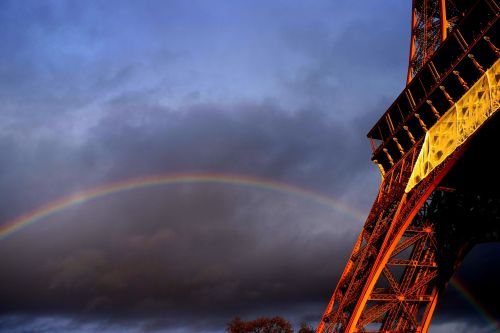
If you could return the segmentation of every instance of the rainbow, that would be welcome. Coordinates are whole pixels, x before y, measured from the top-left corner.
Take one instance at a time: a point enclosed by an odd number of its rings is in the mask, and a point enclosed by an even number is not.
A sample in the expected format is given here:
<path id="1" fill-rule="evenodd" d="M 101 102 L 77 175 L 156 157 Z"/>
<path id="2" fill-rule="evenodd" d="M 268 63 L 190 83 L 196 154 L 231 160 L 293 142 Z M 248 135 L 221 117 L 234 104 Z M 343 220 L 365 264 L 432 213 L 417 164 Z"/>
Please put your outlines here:
<path id="1" fill-rule="evenodd" d="M 487 322 L 497 331 L 500 332 L 500 324 L 495 318 L 487 309 L 486 307 L 482 305 L 466 287 L 463 283 L 458 277 L 455 276 L 451 278 L 450 283 L 462 296 L 466 300 L 473 306 L 478 313 L 482 315 Z"/>
<path id="2" fill-rule="evenodd" d="M 319 194 L 309 190 L 296 186 L 267 179 L 246 176 L 209 173 L 201 174 L 177 174 L 150 176 L 139 178 L 128 179 L 103 185 L 64 197 L 44 205 L 5 224 L 0 226 L 0 240 L 4 239 L 13 234 L 55 213 L 70 207 L 106 196 L 121 192 L 158 186 L 176 185 L 185 184 L 218 184 L 260 189 L 292 195 L 307 199 L 332 208 L 358 221 L 364 221 L 365 214 L 353 209 L 340 201 L 325 195 Z"/>
<path id="3" fill-rule="evenodd" d="M 267 179 L 246 176 L 209 173 L 202 173 L 198 174 L 181 174 L 149 176 L 124 180 L 103 185 L 70 195 L 51 202 L 0 226 L 0 241 L 23 229 L 48 217 L 64 209 L 106 196 L 121 192 L 158 186 L 189 184 L 218 184 L 266 190 L 304 198 L 329 207 L 344 214 L 349 217 L 362 222 L 366 216 L 362 213 L 331 197 L 296 186 Z M 471 303 L 480 314 L 499 331 L 500 325 L 495 319 L 475 298 L 455 276 L 449 283 L 459 291 L 466 300 Z"/>

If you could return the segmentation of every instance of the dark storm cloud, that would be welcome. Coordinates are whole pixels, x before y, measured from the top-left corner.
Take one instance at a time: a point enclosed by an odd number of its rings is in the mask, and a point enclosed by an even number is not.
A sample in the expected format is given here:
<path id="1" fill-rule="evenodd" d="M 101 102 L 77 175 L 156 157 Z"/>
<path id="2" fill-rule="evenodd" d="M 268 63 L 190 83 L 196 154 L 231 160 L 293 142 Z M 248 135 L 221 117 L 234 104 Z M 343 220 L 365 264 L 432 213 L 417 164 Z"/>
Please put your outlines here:
<path id="1" fill-rule="evenodd" d="M 338 212 L 314 203 L 260 191 L 214 186 L 186 186 L 152 189 L 108 197 L 61 213 L 23 231 L 3 242 L 0 257 L 5 272 L 0 278 L 3 314 L 28 313 L 40 316 L 76 316 L 86 324 L 138 326 L 149 330 L 187 326 L 195 330 L 220 328 L 234 315 L 276 313 L 314 321 L 339 275 L 361 223 Z M 288 113 L 272 104 L 226 106 L 202 105 L 179 111 L 155 105 L 140 104 L 125 96 L 108 103 L 106 114 L 92 130 L 85 143 L 75 148 L 53 140 L 24 152 L 18 141 L 7 157 L 11 164 L 25 165 L 3 179 L 2 188 L 16 188 L 20 195 L 6 200 L 3 207 L 30 207 L 27 198 L 47 197 L 100 183 L 149 174 L 206 171 L 246 174 L 307 186 L 337 197 L 370 167 L 350 151 L 362 149 L 352 137 L 350 123 L 338 124 L 318 111 Z M 447 323 L 468 314 L 452 306 L 444 309 L 441 322 Z M 12 158 L 15 151 L 22 157 L 23 164 Z M 481 318 L 473 316 L 468 318 L 481 324 Z M 303 304 L 298 310 L 289 304 Z M 54 176 L 49 170 L 60 170 Z"/>
<path id="2" fill-rule="evenodd" d="M 437 306 L 435 322 L 444 322 L 462 319 L 465 324 L 474 324 L 478 326 L 485 325 L 489 326 L 492 332 L 495 332 L 493 322 L 497 322 L 500 317 L 500 311 L 498 307 L 498 298 L 500 295 L 497 287 L 500 270 L 498 253 L 499 245 L 494 243 L 487 243 L 476 246 L 472 250 L 466 257 L 458 271 L 455 278 L 459 282 L 452 282 L 449 287 L 445 292 L 442 302 Z"/>
<path id="3" fill-rule="evenodd" d="M 119 323 L 131 318 L 136 321 L 164 318 L 159 322 L 172 328 L 193 321 L 192 313 L 197 312 L 197 321 L 215 329 L 236 314 L 278 310 L 294 313 L 286 304 L 315 303 L 326 298 L 324 293 L 339 276 L 341 267 L 336 259 L 347 255 L 361 222 L 330 208 L 296 198 L 259 191 L 213 186 L 185 186 L 172 189 L 146 190 L 110 197 L 56 215 L 4 241 L 1 260 L 6 273 L 1 278 L 2 313 L 29 313 L 43 315 L 79 315 L 105 321 L 115 318 Z M 109 102 L 102 120 L 91 129 L 85 143 L 76 146 L 59 141 L 57 132 L 32 148 L 10 137 L 12 149 L 5 152 L 6 160 L 23 168 L 8 167 L 9 173 L 3 180 L 2 188 L 15 188 L 19 194 L 4 201 L 2 205 L 18 212 L 52 197 L 100 183 L 151 174 L 200 171 L 251 175 L 301 185 L 340 197 L 353 178 L 337 176 L 364 174 L 370 165 L 357 162 L 358 156 L 345 149 L 362 149 L 352 137 L 349 124 L 337 124 L 319 111 L 286 112 L 272 104 L 204 105 L 178 111 L 138 102 L 126 95 Z"/>
<path id="4" fill-rule="evenodd" d="M 316 110 L 304 110 L 291 114 L 270 103 L 227 105 L 201 105 L 178 111 L 173 111 L 156 106 L 140 106 L 126 97 L 113 102 L 101 123 L 89 132 L 95 149 L 112 152 L 114 166 L 127 165 L 127 172 L 140 173 L 152 173 L 183 170 L 190 171 L 201 170 L 250 174 L 267 178 L 292 181 L 305 186 L 320 175 L 322 180 L 312 186 L 339 195 L 348 180 L 337 175 L 350 171 L 354 174 L 368 169 L 369 165 L 361 162 L 359 154 L 351 154 L 352 150 L 368 152 L 364 141 L 353 137 L 353 125 L 349 123 L 339 123 L 331 120 L 324 112 Z M 115 176 L 119 170 L 111 170 Z"/>
<path id="5" fill-rule="evenodd" d="M 404 84 L 409 6 L 398 1 L 353 6 L 347 1 L 307 3 L 283 1 L 214 3 L 174 1 L 124 4 L 110 1 L 23 3 L 12 1 L 0 3 L 0 33 L 4 47 L 0 48 L 0 150 L 0 223 L 4 222 L 62 196 L 113 181 L 155 174 L 210 172 L 249 175 L 289 183 L 332 196 L 351 208 L 367 213 L 379 181 L 375 166 L 370 165 L 366 132 Z M 221 330 L 231 317 L 282 314 L 296 322 L 305 320 L 316 323 L 337 281 L 362 223 L 342 212 L 307 199 L 262 190 L 216 185 L 187 185 L 153 188 L 118 194 L 65 210 L 0 242 L 0 331 L 142 331 L 169 330 L 180 332 Z M 483 326 L 476 316 L 450 307 L 443 309 L 440 329 L 466 330 L 468 319 Z"/>
<path id="6" fill-rule="evenodd" d="M 365 140 L 354 135 L 356 125 L 331 121 L 324 112 L 313 110 L 305 110 L 295 113 L 289 113 L 270 103 L 227 105 L 201 105 L 179 110 L 173 110 L 157 105 L 138 102 L 129 96 L 123 96 L 108 103 L 101 121 L 89 130 L 85 143 L 64 142 L 65 137 L 56 132 L 44 135 L 33 144 L 25 138 L 7 134 L 2 136 L 2 142 L 5 147 L 1 164 L 4 170 L 2 176 L 4 188 L 19 189 L 13 193 L 21 194 L 22 198 L 11 197 L 7 206 L 15 206 L 17 200 L 25 201 L 27 197 L 41 197 L 45 201 L 51 197 L 104 182 L 145 175 L 181 172 L 213 172 L 243 174 L 284 181 L 318 190 L 339 197 L 357 175 L 373 169 L 366 161 L 368 151 Z M 366 152 L 364 157 L 353 152 Z M 341 177 L 348 173 L 351 177 Z"/>

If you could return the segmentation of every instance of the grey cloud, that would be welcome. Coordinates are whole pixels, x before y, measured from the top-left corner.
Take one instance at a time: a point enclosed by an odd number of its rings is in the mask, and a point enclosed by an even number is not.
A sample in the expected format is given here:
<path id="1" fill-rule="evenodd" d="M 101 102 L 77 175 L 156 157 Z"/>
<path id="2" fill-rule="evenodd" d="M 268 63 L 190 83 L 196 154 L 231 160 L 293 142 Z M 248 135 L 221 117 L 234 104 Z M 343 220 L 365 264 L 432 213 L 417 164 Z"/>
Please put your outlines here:
<path id="1" fill-rule="evenodd" d="M 255 311 L 261 303 L 275 309 L 301 301 L 319 303 L 341 272 L 337 260 L 346 257 L 355 236 L 349 232 L 358 228 L 360 223 L 328 207 L 271 192 L 216 186 L 183 186 L 172 188 L 154 188 L 107 197 L 60 213 L 15 235 L 1 244 L 4 249 L 0 259 L 7 273 L 2 275 L 0 285 L 10 287 L 0 291 L 5 302 L 0 310 L 4 313 L 37 313 L 46 315 L 79 314 L 100 320 L 132 317 L 138 319 L 162 317 L 178 323 L 181 317 L 188 323 L 194 310 L 209 327 L 219 327 L 234 314 Z M 11 198 L 2 204 L 21 211 L 53 197 L 92 185 L 97 179 L 100 183 L 152 174 L 197 171 L 246 174 L 315 188 L 338 197 L 350 179 L 337 175 L 364 173 L 369 164 L 361 165 L 356 173 L 345 146 L 334 143 L 349 140 L 348 124 L 337 124 L 318 112 L 288 113 L 271 104 L 225 106 L 203 105 L 179 111 L 122 98 L 109 103 L 106 116 L 89 132 L 87 142 L 78 146 L 58 141 L 58 133 L 50 134 L 45 144 L 24 147 L 21 140 L 10 154 L 28 149 L 22 156 L 24 167 L 15 169 L 4 179 L 2 188 L 13 187 L 17 181 L 17 192 L 30 194 Z M 21 188 L 18 179 L 24 180 Z"/>
<path id="2" fill-rule="evenodd" d="M 120 5 L 110 2 L 20 5 L 13 1 L 0 3 L 0 34 L 5 45 L 0 51 L 0 98 L 2 102 L 0 145 L 0 220 L 1 224 L 54 199 L 108 182 L 155 174 L 207 172 L 241 174 L 276 180 L 327 194 L 360 211 L 367 213 L 380 180 L 369 160 L 369 148 L 364 135 L 404 83 L 407 47 L 401 26 L 408 26 L 405 17 L 390 19 L 360 10 L 352 17 L 351 2 L 323 2 L 312 5 L 266 2 L 265 10 L 235 2 L 221 8 L 187 6 L 181 2 Z M 221 331 L 227 320 L 236 315 L 251 317 L 279 313 L 297 322 L 304 320 L 317 323 L 363 222 L 308 199 L 262 190 L 217 185 L 183 185 L 127 191 L 66 209 L 0 242 L 0 298 L 0 331 L 149 331 L 192 332 Z M 446 329 L 459 315 L 483 327 L 478 317 L 449 306 L 441 311 L 436 329 Z M 401 2 L 366 4 L 371 9 L 403 13 Z"/>
<path id="3" fill-rule="evenodd" d="M 49 316 L 53 315 L 84 316 L 85 322 L 136 323 L 144 321 L 145 326 L 172 329 L 185 324 L 198 331 L 201 326 L 216 329 L 236 314 L 260 314 L 282 311 L 286 315 L 315 321 L 337 280 L 361 223 L 327 207 L 270 192 L 209 185 L 184 185 L 174 187 L 154 188 L 109 196 L 62 212 L 7 239 L 1 245 L 0 259 L 6 272 L 0 278 L 0 293 L 6 301 L 0 310 L 6 314 L 25 313 Z M 98 179 L 99 183 L 151 174 L 199 171 L 246 174 L 306 186 L 340 198 L 347 187 L 367 185 L 356 183 L 371 167 L 353 152 L 361 149 L 349 123 L 339 124 L 317 111 L 298 113 L 285 112 L 272 104 L 243 104 L 235 106 L 201 105 L 180 111 L 123 98 L 109 103 L 106 115 L 89 133 L 87 141 L 78 147 L 64 144 L 43 144 L 28 148 L 33 152 L 21 155 L 26 166 L 3 180 L 3 189 L 14 179 L 25 179 L 24 187 L 16 191 L 34 192 L 35 201 L 89 186 Z M 30 207 L 29 194 L 7 199 L 3 207 Z M 445 308 L 438 323 L 452 321 L 460 310 Z M 52 177 L 46 177 L 50 170 L 58 170 Z M 23 147 L 18 141 L 15 151 L 22 151 Z M 191 324 L 193 311 L 198 324 Z M 89 180 L 80 175 L 94 174 Z M 374 196 L 366 192 L 367 202 Z"/>
<path id="4" fill-rule="evenodd" d="M 436 324 L 438 325 L 431 325 L 430 330 L 429 328 L 429 333 L 444 333 L 451 332 L 464 333 L 469 332 L 488 333 L 492 333 L 496 332 L 496 329 L 492 328 L 485 327 L 473 325 L 459 321 L 451 321 L 451 322 Z"/>
<path id="5" fill-rule="evenodd" d="M 364 11 L 345 19 L 342 29 L 333 30 L 325 23 L 316 23 L 305 26 L 294 26 L 284 30 L 281 34 L 292 54 L 298 54 L 306 59 L 301 67 L 281 76 L 284 84 L 294 94 L 289 97 L 301 105 L 317 105 L 326 110 L 331 110 L 331 115 L 344 119 L 361 114 L 376 118 L 390 104 L 395 96 L 403 87 L 405 80 L 404 74 L 407 67 L 407 54 L 408 42 L 406 36 L 408 31 L 400 27 L 407 23 L 408 17 L 400 14 L 411 11 L 403 4 L 389 4 L 397 14 L 389 21 L 384 15 L 373 15 Z M 384 12 L 386 8 L 378 6 L 377 11 Z M 363 130 L 368 132 L 370 121 Z M 369 114 L 365 108 L 370 105 Z"/>
<path id="6" fill-rule="evenodd" d="M 338 176 L 350 171 L 354 176 L 372 168 L 366 158 L 369 154 L 366 142 L 359 134 L 355 124 L 335 122 L 319 110 L 305 110 L 291 114 L 271 103 L 222 105 L 210 104 L 193 106 L 179 110 L 172 110 L 160 105 L 137 102 L 133 97 L 124 96 L 110 103 L 106 115 L 98 125 L 88 132 L 89 142 L 83 147 L 84 155 L 109 165 L 108 177 L 122 178 L 146 174 L 177 172 L 211 171 L 225 173 L 240 173 L 281 180 L 312 187 L 338 197 L 347 186 L 350 178 Z M 100 164 L 93 160 L 92 165 Z"/>

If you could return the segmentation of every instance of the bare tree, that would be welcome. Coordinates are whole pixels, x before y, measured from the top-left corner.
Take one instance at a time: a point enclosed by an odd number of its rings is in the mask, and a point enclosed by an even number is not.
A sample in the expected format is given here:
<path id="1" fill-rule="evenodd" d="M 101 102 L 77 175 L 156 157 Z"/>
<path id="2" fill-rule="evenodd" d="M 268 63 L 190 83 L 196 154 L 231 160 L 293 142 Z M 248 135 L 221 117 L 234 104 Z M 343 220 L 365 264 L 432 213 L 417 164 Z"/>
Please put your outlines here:
<path id="1" fill-rule="evenodd" d="M 300 326 L 298 333 L 315 333 L 315 331 L 309 324 L 305 323 L 301 323 Z"/>
<path id="2" fill-rule="evenodd" d="M 264 317 L 258 318 L 254 320 L 248 321 L 244 321 L 237 317 L 228 323 L 226 330 L 230 333 L 293 333 L 292 327 L 290 322 L 279 316 L 277 316 L 270 318 Z"/>

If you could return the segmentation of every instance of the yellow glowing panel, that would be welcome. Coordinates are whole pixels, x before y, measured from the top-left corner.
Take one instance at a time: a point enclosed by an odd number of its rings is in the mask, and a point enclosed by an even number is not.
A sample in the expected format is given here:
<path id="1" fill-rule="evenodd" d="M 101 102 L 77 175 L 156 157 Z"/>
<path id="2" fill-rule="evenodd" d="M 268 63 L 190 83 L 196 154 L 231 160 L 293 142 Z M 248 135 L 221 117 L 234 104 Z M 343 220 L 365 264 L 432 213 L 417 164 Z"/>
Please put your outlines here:
<path id="1" fill-rule="evenodd" d="M 500 99 L 500 60 L 497 61 L 452 108 L 450 108 L 426 134 L 423 145 L 416 162 L 405 191 L 408 192 L 423 179 L 428 176 L 430 172 L 440 164 L 473 134 L 492 114 L 498 110 Z"/>

